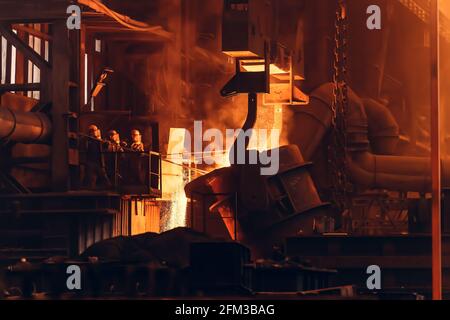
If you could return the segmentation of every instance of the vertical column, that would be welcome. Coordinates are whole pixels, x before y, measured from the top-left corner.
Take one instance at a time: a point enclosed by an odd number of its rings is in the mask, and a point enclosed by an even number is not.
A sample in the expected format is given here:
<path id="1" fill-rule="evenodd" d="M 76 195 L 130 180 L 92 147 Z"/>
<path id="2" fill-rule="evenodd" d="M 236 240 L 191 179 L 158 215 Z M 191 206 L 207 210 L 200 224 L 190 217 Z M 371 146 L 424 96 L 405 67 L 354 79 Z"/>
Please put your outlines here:
<path id="1" fill-rule="evenodd" d="M 69 91 L 70 69 L 70 55 L 68 34 L 69 30 L 67 29 L 65 21 L 58 21 L 53 24 L 52 70 L 51 75 L 52 116 L 53 124 L 52 149 L 51 170 L 52 168 L 52 184 L 54 191 L 67 191 L 69 188 L 68 140 L 67 118 L 69 111 Z"/>
<path id="2" fill-rule="evenodd" d="M 440 142 L 440 106 L 439 102 L 440 98 L 439 71 L 439 0 L 432 0 L 430 13 L 431 55 L 431 150 L 432 172 L 432 276 L 433 300 L 442 300 L 442 259 L 441 236 L 441 165 Z"/>

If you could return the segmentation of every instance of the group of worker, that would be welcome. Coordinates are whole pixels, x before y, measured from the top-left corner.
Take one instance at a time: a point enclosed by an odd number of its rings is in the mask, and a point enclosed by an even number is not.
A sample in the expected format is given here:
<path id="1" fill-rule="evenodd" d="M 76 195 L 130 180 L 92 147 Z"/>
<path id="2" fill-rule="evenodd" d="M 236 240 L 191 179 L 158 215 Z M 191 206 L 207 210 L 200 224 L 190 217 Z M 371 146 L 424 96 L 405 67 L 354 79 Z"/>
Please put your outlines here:
<path id="1" fill-rule="evenodd" d="M 130 144 L 122 140 L 118 131 L 112 130 L 108 131 L 107 139 L 103 140 L 101 130 L 95 125 L 90 125 L 88 129 L 88 135 L 85 140 L 84 147 L 86 153 L 84 185 L 91 189 L 95 189 L 100 185 L 108 188 L 121 182 L 125 182 L 129 184 L 144 184 L 144 165 L 143 158 L 145 150 L 140 131 L 135 129 L 131 130 L 131 140 Z"/>

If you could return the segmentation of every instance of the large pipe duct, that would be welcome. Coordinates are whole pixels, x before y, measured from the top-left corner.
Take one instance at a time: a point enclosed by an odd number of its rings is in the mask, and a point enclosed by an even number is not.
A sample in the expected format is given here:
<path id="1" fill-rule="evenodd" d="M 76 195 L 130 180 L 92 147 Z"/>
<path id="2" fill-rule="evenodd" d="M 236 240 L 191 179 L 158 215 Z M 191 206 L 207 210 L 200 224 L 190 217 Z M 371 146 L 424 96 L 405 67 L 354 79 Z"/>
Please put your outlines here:
<path id="1" fill-rule="evenodd" d="M 51 122 L 45 114 L 38 112 L 32 112 L 14 111 L 5 107 L 0 107 L 0 140 L 8 140 L 20 143 L 44 143 L 48 141 L 51 135 L 52 127 Z"/>
<path id="2" fill-rule="evenodd" d="M 431 191 L 431 167 L 430 158 L 398 156 L 377 155 L 370 152 L 371 140 L 369 144 L 368 132 L 381 125 L 368 120 L 365 104 L 353 91 L 349 89 L 349 104 L 346 117 L 348 148 L 348 154 L 347 158 L 349 175 L 353 182 L 363 188 L 382 189 L 401 191 L 410 191 L 427 192 Z M 332 114 L 331 108 L 333 96 L 333 83 L 328 83 L 321 86 L 312 93 L 310 105 L 295 111 L 293 118 L 292 125 L 302 130 L 290 130 L 289 137 L 290 142 L 298 144 L 306 159 L 310 161 L 329 131 Z M 443 164 L 443 172 L 442 181 L 443 187 L 450 187 L 450 179 L 449 164 L 446 160 Z M 382 110 L 379 106 L 370 105 L 370 112 L 376 112 L 375 109 Z M 373 119 L 388 119 L 390 115 L 378 115 Z M 390 136 L 395 130 L 395 126 L 390 126 L 392 131 L 387 132 Z M 389 154 L 393 149 L 389 146 L 384 151 Z M 372 131 L 372 137 L 378 134 Z"/>
<path id="3" fill-rule="evenodd" d="M 400 128 L 395 118 L 389 109 L 384 105 L 372 99 L 363 99 L 363 104 L 366 112 L 369 125 L 368 128 L 368 133 L 371 150 L 374 154 L 383 155 L 393 155 L 396 153 L 398 144 L 400 140 Z"/>

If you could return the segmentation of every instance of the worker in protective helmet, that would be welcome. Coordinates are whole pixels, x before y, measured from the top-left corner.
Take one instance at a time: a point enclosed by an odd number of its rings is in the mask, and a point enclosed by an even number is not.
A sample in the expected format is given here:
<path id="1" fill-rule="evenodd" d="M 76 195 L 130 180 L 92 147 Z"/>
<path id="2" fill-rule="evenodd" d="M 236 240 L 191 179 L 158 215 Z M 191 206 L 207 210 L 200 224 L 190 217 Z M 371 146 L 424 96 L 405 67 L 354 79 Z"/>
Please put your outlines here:
<path id="1" fill-rule="evenodd" d="M 124 141 L 121 141 L 120 134 L 115 130 L 110 130 L 108 133 L 107 150 L 108 152 L 106 157 L 107 171 L 108 176 L 111 181 L 117 186 L 122 179 L 124 160 L 125 158 L 123 154 L 127 145 Z"/>
<path id="2" fill-rule="evenodd" d="M 88 136 L 85 142 L 85 149 L 86 155 L 85 170 L 84 185 L 91 189 L 96 189 L 97 185 L 100 184 L 109 187 L 110 183 L 106 173 L 105 165 L 104 152 L 104 143 L 101 139 L 101 132 L 97 125 L 90 125 L 88 129 Z"/>
<path id="3" fill-rule="evenodd" d="M 108 151 L 111 152 L 124 152 L 124 148 L 128 145 L 123 141 L 121 141 L 120 134 L 115 130 L 110 130 L 108 133 Z"/>
<path id="4" fill-rule="evenodd" d="M 133 129 L 131 132 L 131 143 L 130 147 L 133 153 L 129 155 L 129 165 L 128 180 L 127 178 L 129 184 L 137 185 L 141 185 L 145 183 L 145 178 L 144 180 L 145 172 L 144 166 L 146 158 L 145 157 L 145 149 L 144 145 L 142 141 L 142 136 L 139 130 Z"/>
<path id="5" fill-rule="evenodd" d="M 98 138 L 99 136 L 101 139 L 101 134 L 99 128 L 95 125 L 90 125 L 88 128 L 88 132 L 90 137 L 94 138 Z"/>
<path id="6" fill-rule="evenodd" d="M 140 152 L 144 152 L 144 145 L 142 141 L 142 136 L 139 130 L 134 129 L 134 130 L 131 131 L 131 142 L 132 140 L 131 148 L 133 151 Z"/>

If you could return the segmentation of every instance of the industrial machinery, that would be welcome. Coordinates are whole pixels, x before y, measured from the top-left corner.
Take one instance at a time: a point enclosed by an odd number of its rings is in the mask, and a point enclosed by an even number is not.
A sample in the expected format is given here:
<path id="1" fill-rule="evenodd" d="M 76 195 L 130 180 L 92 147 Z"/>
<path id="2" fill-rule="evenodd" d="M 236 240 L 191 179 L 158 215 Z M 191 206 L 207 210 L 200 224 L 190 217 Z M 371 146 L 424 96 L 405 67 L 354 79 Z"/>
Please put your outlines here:
<path id="1" fill-rule="evenodd" d="M 44 9 L 34 0 L 23 0 L 21 4 L 0 0 L 0 28 L 2 53 L 0 95 L 0 265 L 8 265 L 21 260 L 20 267 L 55 256 L 75 258 L 94 275 L 93 283 L 103 289 L 117 280 L 112 278 L 116 270 L 131 282 L 132 290 L 152 291 L 150 283 L 158 272 L 167 289 L 178 282 L 177 295 L 188 286 L 196 292 L 236 289 L 248 292 L 302 291 L 362 283 L 366 267 L 375 263 L 387 271 L 386 286 L 429 290 L 431 197 L 432 181 L 430 110 L 430 1 L 420 0 L 163 0 L 157 1 L 41 0 L 52 5 Z M 205 127 L 221 132 L 231 128 L 241 128 L 230 149 L 210 152 L 224 155 L 221 163 L 205 164 L 197 159 L 212 155 L 205 151 L 186 152 L 190 131 L 200 119 Z M 448 245 L 450 172 L 450 132 L 443 126 L 442 188 L 444 245 Z M 82 8 L 81 30 L 66 30 L 67 4 L 74 2 Z M 280 131 L 275 144 L 252 145 L 250 129 Z M 367 8 L 373 4 L 381 9 L 383 27 L 377 31 L 366 27 Z M 450 20 L 441 13 L 441 51 L 450 50 Z M 267 176 L 260 173 L 268 164 L 260 160 L 276 156 L 278 171 Z M 450 60 L 444 59 L 441 70 L 450 70 Z M 449 100 L 444 92 L 442 100 L 446 112 Z M 50 270 L 56 272 L 54 266 L 59 259 L 51 258 Z M 449 71 L 441 81 L 450 84 Z"/>
<path id="2" fill-rule="evenodd" d="M 243 131 L 255 126 L 257 115 L 256 92 L 260 92 L 265 104 L 287 105 L 288 145 L 280 147 L 280 172 L 274 176 L 260 177 L 258 165 L 237 165 L 231 162 L 231 167 L 216 170 L 186 185 L 186 193 L 191 198 L 192 214 L 208 215 L 203 208 L 207 205 L 211 215 L 221 217 L 231 239 L 247 244 L 257 256 L 268 256 L 276 243 L 282 245 L 287 239 L 293 243 L 302 243 L 302 238 L 322 234 L 345 236 L 352 235 L 371 236 L 404 235 L 424 231 L 425 221 L 430 221 L 429 203 L 426 195 L 431 193 L 431 159 L 421 143 L 412 140 L 416 129 L 402 125 L 396 106 L 399 92 L 392 87 L 397 85 L 386 67 L 393 62 L 385 55 L 381 60 L 358 43 L 364 36 L 375 47 L 379 42 L 400 41 L 396 35 L 388 32 L 399 27 L 392 19 L 392 10 L 410 20 L 409 5 L 387 3 L 382 6 L 388 14 L 388 31 L 380 31 L 381 40 L 355 26 L 362 20 L 351 15 L 365 7 L 365 2 L 327 1 L 289 6 L 283 1 L 263 1 L 239 0 L 224 2 L 222 37 L 222 51 L 236 60 L 236 74 L 224 88 L 222 94 L 249 93 L 248 112 Z M 300 8 L 297 36 L 302 45 L 292 41 L 284 42 L 276 26 L 281 26 L 283 4 L 291 9 Z M 326 34 L 334 36 L 335 41 L 322 48 L 322 52 L 329 52 L 327 57 L 317 56 L 318 40 L 300 38 L 310 28 L 328 28 Z M 275 100 L 273 92 L 281 92 L 274 70 L 283 69 L 282 61 L 291 62 L 286 72 L 290 84 L 284 87 L 282 96 L 291 98 Z M 336 12 L 334 22 L 328 21 L 328 27 L 316 21 L 313 27 L 307 15 L 319 16 L 318 10 Z M 450 162 L 442 158 L 442 186 L 446 191 L 450 186 Z M 203 219 L 202 228 L 215 235 L 219 229 Z M 444 230 L 448 230 L 448 213 L 444 212 Z M 402 85 L 409 88 L 416 86 L 407 78 Z M 319 259 L 313 259 L 323 266 L 340 268 L 331 262 L 322 265 Z M 288 250 L 289 254 L 303 254 L 300 245 L 300 249 Z M 390 217 L 398 210 L 407 216 Z M 265 19 L 269 12 L 275 12 L 275 18 Z M 331 71 L 320 69 L 333 63 Z M 378 68 L 376 73 L 370 73 L 373 67 Z M 405 74 L 414 72 L 410 68 Z M 409 268 L 404 264 L 398 268 Z M 375 60 L 375 65 L 368 64 Z"/>
<path id="3" fill-rule="evenodd" d="M 52 10 L 61 10 L 55 17 L 44 10 L 21 10 L 34 2 L 27 1 L 22 9 L 18 7 L 13 11 L 25 13 L 19 20 L 6 15 L 0 18 L 2 25 L 0 31 L 5 60 L 2 65 L 7 65 L 6 76 L 0 86 L 1 103 L 0 112 L 0 221 L 1 265 L 7 265 L 23 257 L 31 261 L 55 255 L 75 257 L 95 242 L 112 237 L 160 230 L 159 204 L 155 201 L 161 194 L 161 158 L 159 152 L 159 130 L 157 121 L 135 114 L 129 105 L 120 110 L 113 110 L 106 102 L 107 92 L 106 76 L 112 75 L 108 80 L 109 85 L 114 71 L 105 65 L 106 53 L 101 51 L 107 41 L 113 46 L 116 40 L 105 40 L 119 24 L 106 15 L 92 11 L 83 18 L 82 29 L 67 33 L 66 20 L 67 1 L 56 1 Z M 140 130 L 145 147 L 138 151 L 123 146 L 121 153 L 108 151 L 107 134 L 111 128 L 121 132 L 123 141 L 134 128 Z M 94 125 L 102 130 L 103 136 L 88 136 L 88 127 Z M 109 30 L 102 36 L 98 35 L 98 23 L 110 24 Z M 146 42 L 145 38 L 129 41 L 135 43 Z M 102 74 L 94 84 L 98 73 Z M 0 6 L 9 6 L 1 2 Z"/>

